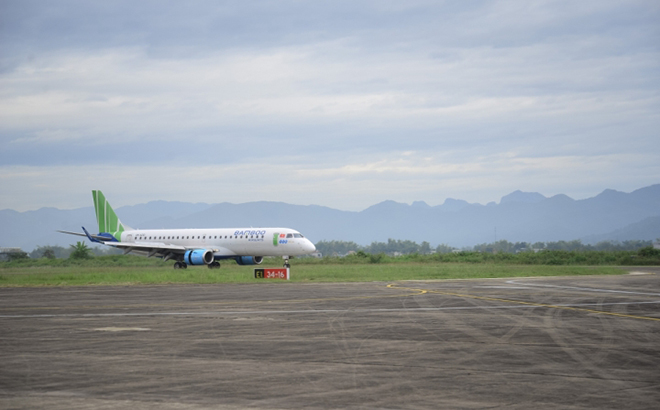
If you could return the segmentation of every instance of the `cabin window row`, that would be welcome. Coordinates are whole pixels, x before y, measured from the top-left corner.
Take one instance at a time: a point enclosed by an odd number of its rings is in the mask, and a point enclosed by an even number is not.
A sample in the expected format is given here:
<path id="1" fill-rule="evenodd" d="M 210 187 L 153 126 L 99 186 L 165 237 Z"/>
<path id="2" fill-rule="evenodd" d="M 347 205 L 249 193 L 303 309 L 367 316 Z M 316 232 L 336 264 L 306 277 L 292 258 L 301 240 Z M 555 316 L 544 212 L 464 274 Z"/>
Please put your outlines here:
<path id="1" fill-rule="evenodd" d="M 153 237 L 149 236 L 147 240 L 158 240 L 165 239 L 169 240 L 180 239 L 191 239 L 191 236 L 166 236 L 168 237 L 163 236 Z M 230 235 L 230 236 L 224 235 L 224 239 L 239 239 L 248 238 L 247 234 L 244 236 L 234 236 Z M 223 239 L 223 237 L 221 234 L 219 237 L 216 235 L 214 236 L 209 236 L 209 239 Z M 251 235 L 249 238 L 259 238 L 264 239 L 264 235 L 258 236 L 260 235 Z M 197 236 L 197 239 L 206 239 L 206 236 Z M 195 236 L 192 236 L 192 239 L 195 239 Z"/>

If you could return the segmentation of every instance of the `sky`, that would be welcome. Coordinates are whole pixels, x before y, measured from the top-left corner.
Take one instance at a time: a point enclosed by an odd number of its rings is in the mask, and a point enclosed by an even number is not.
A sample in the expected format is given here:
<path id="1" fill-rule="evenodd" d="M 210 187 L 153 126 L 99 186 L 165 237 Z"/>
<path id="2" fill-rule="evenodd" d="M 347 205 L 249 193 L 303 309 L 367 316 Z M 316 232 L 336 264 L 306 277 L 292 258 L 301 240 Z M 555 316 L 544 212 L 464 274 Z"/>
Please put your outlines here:
<path id="1" fill-rule="evenodd" d="M 413 1 L 120 1 L 113 2 L 0 0 L 0 209 L 32 210 L 47 206 L 68 209 L 91 206 L 91 189 L 101 189 L 115 207 L 163 200 L 208 203 L 274 201 L 358 211 L 385 200 L 442 204 L 447 197 L 485 204 L 517 190 L 584 199 L 610 188 L 627 192 L 660 182 L 660 3 L 656 1 Z"/>

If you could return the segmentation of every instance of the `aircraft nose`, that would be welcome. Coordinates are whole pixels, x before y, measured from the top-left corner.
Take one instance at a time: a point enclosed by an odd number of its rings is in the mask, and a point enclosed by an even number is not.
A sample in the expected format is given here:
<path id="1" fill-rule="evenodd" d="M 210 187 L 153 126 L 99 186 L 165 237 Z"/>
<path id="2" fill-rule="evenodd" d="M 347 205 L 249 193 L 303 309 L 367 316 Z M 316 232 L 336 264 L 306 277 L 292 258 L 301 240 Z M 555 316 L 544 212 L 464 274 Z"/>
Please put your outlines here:
<path id="1" fill-rule="evenodd" d="M 315 252 L 316 250 L 315 245 L 310 241 L 308 240 L 307 239 L 304 247 L 306 252 L 311 253 Z"/>

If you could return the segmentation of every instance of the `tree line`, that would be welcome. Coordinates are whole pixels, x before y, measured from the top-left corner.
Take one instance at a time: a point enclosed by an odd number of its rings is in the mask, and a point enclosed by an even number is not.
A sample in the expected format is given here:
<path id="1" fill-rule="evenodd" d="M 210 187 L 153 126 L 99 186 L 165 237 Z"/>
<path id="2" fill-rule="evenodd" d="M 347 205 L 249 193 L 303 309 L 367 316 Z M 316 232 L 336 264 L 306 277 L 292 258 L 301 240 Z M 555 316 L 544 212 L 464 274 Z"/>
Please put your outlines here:
<path id="1" fill-rule="evenodd" d="M 651 241 L 602 242 L 595 245 L 583 244 L 579 241 L 562 241 L 532 244 L 523 242 L 512 243 L 504 240 L 488 244 L 481 244 L 471 248 L 458 249 L 443 244 L 429 251 L 429 247 L 420 245 L 410 241 L 389 240 L 388 242 L 375 242 L 368 246 L 359 246 L 353 242 L 335 241 L 322 241 L 317 244 L 317 249 L 323 253 L 324 258 L 315 260 L 314 263 L 397 263 L 406 262 L 429 263 L 496 263 L 530 265 L 602 265 L 621 266 L 644 265 L 660 265 L 660 249 L 653 248 Z"/>
<path id="2" fill-rule="evenodd" d="M 67 248 L 60 246 L 39 246 L 29 253 L 21 251 L 8 254 L 7 258 L 9 261 L 25 259 L 39 259 L 43 258 L 48 259 L 88 259 L 95 256 L 104 256 L 121 254 L 121 251 L 113 248 L 102 248 L 98 247 L 90 248 L 83 242 L 78 241 L 75 245 L 71 245 Z"/>
<path id="3" fill-rule="evenodd" d="M 652 241 L 637 240 L 617 241 L 603 241 L 594 245 L 584 244 L 579 240 L 548 242 L 510 242 L 506 240 L 502 240 L 491 243 L 478 244 L 472 247 L 457 248 L 444 244 L 432 248 L 428 242 L 417 243 L 409 240 L 400 240 L 388 239 L 388 242 L 373 242 L 369 245 L 363 246 L 351 241 L 320 241 L 315 244 L 318 251 L 325 256 L 344 256 L 361 251 L 367 254 L 377 254 L 382 253 L 390 256 L 414 254 L 424 255 L 437 253 L 442 254 L 462 252 L 503 253 L 515 254 L 521 252 L 558 251 L 637 251 L 643 248 L 652 247 Z"/>

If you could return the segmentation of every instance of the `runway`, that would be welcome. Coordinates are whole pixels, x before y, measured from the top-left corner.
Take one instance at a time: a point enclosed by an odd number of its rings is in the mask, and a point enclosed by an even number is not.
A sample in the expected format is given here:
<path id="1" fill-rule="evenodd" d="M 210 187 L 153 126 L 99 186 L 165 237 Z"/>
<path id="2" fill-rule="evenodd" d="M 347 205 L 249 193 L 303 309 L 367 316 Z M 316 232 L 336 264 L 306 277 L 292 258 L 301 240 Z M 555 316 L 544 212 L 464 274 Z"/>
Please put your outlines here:
<path id="1" fill-rule="evenodd" d="M 129 408 L 144 409 L 326 409 L 330 408 L 397 409 L 478 408 L 655 409 L 660 401 L 660 278 L 659 274 L 617 276 L 317 284 L 275 283 L 226 285 L 47 288 L 0 288 L 0 408 L 25 409 Z"/>

